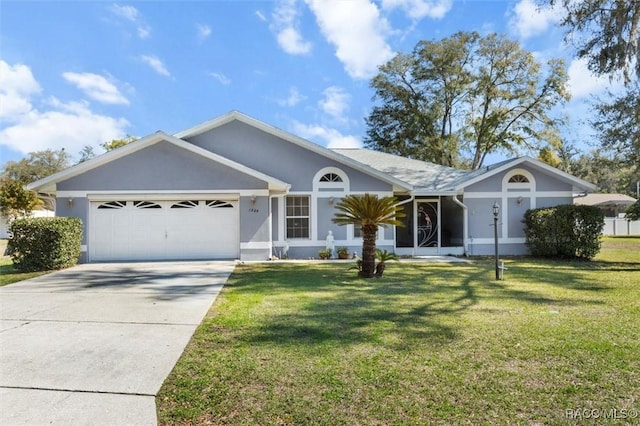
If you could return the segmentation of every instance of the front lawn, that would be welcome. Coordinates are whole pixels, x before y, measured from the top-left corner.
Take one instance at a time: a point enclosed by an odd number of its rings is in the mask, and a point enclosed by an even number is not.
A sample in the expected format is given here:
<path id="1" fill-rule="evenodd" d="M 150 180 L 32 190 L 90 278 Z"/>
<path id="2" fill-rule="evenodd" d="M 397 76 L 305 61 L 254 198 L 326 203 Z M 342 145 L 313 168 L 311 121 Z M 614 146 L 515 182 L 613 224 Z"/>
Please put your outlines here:
<path id="1" fill-rule="evenodd" d="M 316 424 L 321 425 L 390 424 L 577 424 L 568 417 L 593 413 L 592 408 L 600 415 L 626 416 L 628 422 L 640 407 L 640 239 L 631 249 L 626 249 L 624 259 L 604 249 L 597 262 L 569 262 L 516 259 L 507 260 L 506 281 L 495 282 L 492 261 L 477 261 L 472 264 L 390 264 L 382 279 L 361 280 L 345 264 L 266 264 L 238 266 L 156 398 L 160 424 Z"/>
<path id="2" fill-rule="evenodd" d="M 6 285 L 45 274 L 47 272 L 41 272 L 25 273 L 17 271 L 14 269 L 12 261 L 10 257 L 4 256 L 8 241 L 7 239 L 0 239 L 0 287 Z"/>
<path id="3" fill-rule="evenodd" d="M 16 271 L 13 266 L 11 259 L 7 257 L 0 257 L 0 287 L 6 285 L 31 278 L 33 278 L 47 273 L 49 272 L 33 272 L 27 273 Z"/>

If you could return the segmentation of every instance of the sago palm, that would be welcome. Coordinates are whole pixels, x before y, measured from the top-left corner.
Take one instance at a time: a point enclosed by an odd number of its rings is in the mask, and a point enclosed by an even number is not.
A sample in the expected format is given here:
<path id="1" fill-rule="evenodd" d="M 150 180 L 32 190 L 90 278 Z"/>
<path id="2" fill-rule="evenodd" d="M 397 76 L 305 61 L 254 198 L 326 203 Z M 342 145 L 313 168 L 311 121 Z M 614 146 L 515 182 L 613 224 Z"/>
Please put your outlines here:
<path id="1" fill-rule="evenodd" d="M 360 276 L 367 278 L 373 277 L 375 272 L 375 245 L 376 235 L 379 226 L 395 225 L 396 226 L 403 226 L 402 222 L 397 219 L 405 217 L 401 207 L 397 205 L 397 201 L 395 197 L 388 197 L 378 198 L 377 196 L 367 193 L 363 196 L 349 195 L 343 198 L 336 206 L 337 212 L 332 220 L 335 223 L 339 225 L 346 225 L 351 224 L 361 228 L 363 240 L 362 251 L 362 268 L 360 272 Z"/>

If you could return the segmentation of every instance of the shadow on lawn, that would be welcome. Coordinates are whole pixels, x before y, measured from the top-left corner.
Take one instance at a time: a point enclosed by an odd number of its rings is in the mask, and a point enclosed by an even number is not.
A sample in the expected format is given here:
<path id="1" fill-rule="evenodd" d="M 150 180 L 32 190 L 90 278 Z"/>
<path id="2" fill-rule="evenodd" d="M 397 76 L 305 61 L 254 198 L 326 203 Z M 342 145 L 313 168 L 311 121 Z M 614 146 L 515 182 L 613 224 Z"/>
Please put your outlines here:
<path id="1" fill-rule="evenodd" d="M 305 302 L 292 308 L 263 313 L 260 322 L 237 330 L 234 338 L 251 344 L 278 343 L 285 345 L 318 345 L 335 343 L 348 346 L 363 343 L 409 349 L 416 340 L 427 341 L 434 345 L 443 344 L 456 340 L 466 320 L 462 314 L 483 300 L 522 302 L 539 305 L 563 305 L 598 304 L 602 302 L 578 298 L 557 298 L 538 288 L 522 286 L 511 287 L 508 282 L 498 282 L 491 279 L 493 270 L 483 264 L 470 266 L 451 266 L 419 265 L 394 268 L 381 279 L 366 280 L 353 278 L 330 267 L 307 267 L 303 273 L 297 267 L 283 266 L 250 271 L 246 274 L 239 273 L 229 290 L 240 296 L 244 293 L 274 296 L 272 303 L 280 304 L 279 296 L 292 295 L 305 298 Z M 592 291 L 598 287 L 569 270 L 552 271 L 558 283 Z"/>

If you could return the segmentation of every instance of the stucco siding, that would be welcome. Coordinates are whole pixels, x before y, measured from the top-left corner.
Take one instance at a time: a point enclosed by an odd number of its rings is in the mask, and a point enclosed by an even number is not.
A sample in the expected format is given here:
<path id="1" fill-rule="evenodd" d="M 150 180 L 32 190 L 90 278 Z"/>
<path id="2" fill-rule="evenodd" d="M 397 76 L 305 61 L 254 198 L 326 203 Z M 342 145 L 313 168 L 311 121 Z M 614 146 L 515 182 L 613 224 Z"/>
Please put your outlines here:
<path id="1" fill-rule="evenodd" d="M 351 191 L 388 191 L 392 189 L 391 185 L 314 152 L 310 151 L 295 144 L 262 131 L 239 121 L 233 121 L 205 133 L 186 139 L 191 143 L 288 183 L 292 185 L 291 191 L 311 191 L 314 175 L 320 170 L 326 167 L 336 167 L 342 169 L 349 177 Z"/>
<path id="2" fill-rule="evenodd" d="M 241 249 L 241 261 L 262 261 L 267 260 L 271 257 L 271 253 L 269 249 Z"/>
<path id="3" fill-rule="evenodd" d="M 550 175 L 544 174 L 538 171 L 531 171 L 536 181 L 536 191 L 572 191 L 572 185 L 568 183 L 562 181 L 555 177 Z"/>
<path id="4" fill-rule="evenodd" d="M 269 242 L 269 230 L 268 197 L 264 196 L 262 197 L 256 197 L 254 202 L 251 201 L 251 197 L 240 197 L 240 243 L 259 242 Z"/>
<path id="5" fill-rule="evenodd" d="M 573 204 L 573 197 L 539 197 L 536 201 L 536 208 L 551 207 L 559 205 L 568 204 Z"/>
<path id="6" fill-rule="evenodd" d="M 500 192 L 502 189 L 502 179 L 505 173 L 502 173 L 497 175 L 491 176 L 487 178 L 464 188 L 465 194 L 476 192 Z"/>
<path id="7" fill-rule="evenodd" d="M 508 199 L 507 205 L 508 211 L 508 216 L 506 220 L 508 221 L 508 238 L 519 238 L 525 236 L 524 229 L 524 224 L 522 223 L 526 210 L 530 208 L 530 198 L 522 198 L 512 197 Z"/>
<path id="8" fill-rule="evenodd" d="M 83 197 L 58 197 L 56 200 L 56 206 L 55 215 L 58 217 L 70 217 L 79 218 L 82 222 L 82 228 L 83 232 L 82 241 L 83 246 L 87 244 L 87 240 L 89 221 L 89 202 L 87 198 Z"/>
<path id="9" fill-rule="evenodd" d="M 64 181 L 58 183 L 58 190 L 77 190 L 81 191 L 100 190 L 116 191 L 133 190 L 214 190 L 245 189 L 267 189 L 267 183 L 254 177 L 175 146 L 167 142 L 160 142 L 153 145 Z"/>
<path id="10" fill-rule="evenodd" d="M 516 244 L 503 244 L 505 243 L 499 245 L 499 256 L 513 256 L 528 255 L 529 251 L 526 245 L 518 243 Z M 469 255 L 474 256 L 493 256 L 495 248 L 493 244 L 472 244 L 469 248 Z M 508 275 L 508 271 L 506 271 L 504 276 Z"/>
<path id="11" fill-rule="evenodd" d="M 336 199 L 333 204 L 330 205 L 327 198 L 317 198 L 317 219 L 318 239 L 321 240 L 326 239 L 329 231 L 332 231 L 335 240 L 345 240 L 347 237 L 346 226 L 339 226 L 333 223 L 332 219 L 337 211 L 335 208 Z"/>
<path id="12" fill-rule="evenodd" d="M 495 199 L 465 199 L 465 203 L 468 207 L 469 233 L 469 238 L 493 238 L 494 234 L 493 227 L 493 204 L 497 201 L 499 206 L 501 203 L 501 198 Z M 499 224 L 498 228 L 499 234 L 499 237 L 501 233 L 501 228 Z"/>
<path id="13" fill-rule="evenodd" d="M 502 183 L 505 175 L 510 173 L 516 169 L 524 170 L 530 173 L 533 177 L 535 181 L 535 187 L 536 191 L 572 191 L 572 185 L 559 179 L 559 178 L 532 167 L 518 165 L 469 186 L 465 188 L 465 194 L 470 194 L 474 192 L 499 192 L 503 190 Z"/>
<path id="14" fill-rule="evenodd" d="M 307 259 L 311 258 L 318 259 L 318 252 L 326 247 L 322 246 L 314 246 L 312 247 L 291 247 L 289 251 L 289 258 L 294 259 Z M 347 246 L 349 249 L 350 255 L 355 251 L 361 257 L 361 245 L 355 246 L 349 245 L 351 246 Z M 387 249 L 390 253 L 394 251 L 394 247 L 391 245 L 377 245 L 377 248 L 383 250 Z M 334 254 L 335 257 L 335 251 Z"/>

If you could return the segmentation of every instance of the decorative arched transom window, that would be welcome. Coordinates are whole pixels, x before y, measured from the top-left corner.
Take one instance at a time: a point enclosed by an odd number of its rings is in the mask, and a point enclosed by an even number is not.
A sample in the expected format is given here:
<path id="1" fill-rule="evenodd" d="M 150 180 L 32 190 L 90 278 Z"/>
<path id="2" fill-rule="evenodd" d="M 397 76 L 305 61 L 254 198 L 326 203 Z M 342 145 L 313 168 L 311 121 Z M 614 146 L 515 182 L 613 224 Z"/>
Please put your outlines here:
<path id="1" fill-rule="evenodd" d="M 341 176 L 335 173 L 327 173 L 320 178 L 320 182 L 343 182 L 343 180 Z"/>
<path id="2" fill-rule="evenodd" d="M 525 176 L 521 174 L 517 174 L 512 176 L 511 176 L 508 181 L 508 183 L 528 183 L 530 182 L 528 178 Z"/>
<path id="3" fill-rule="evenodd" d="M 522 169 L 513 169 L 506 173 L 502 182 L 503 191 L 510 192 L 531 192 L 535 191 L 535 178 L 528 170 Z"/>
<path id="4" fill-rule="evenodd" d="M 338 168 L 334 167 L 327 167 L 318 171 L 314 177 L 313 186 L 315 192 L 347 192 L 349 189 L 349 179 L 345 172 Z"/>

